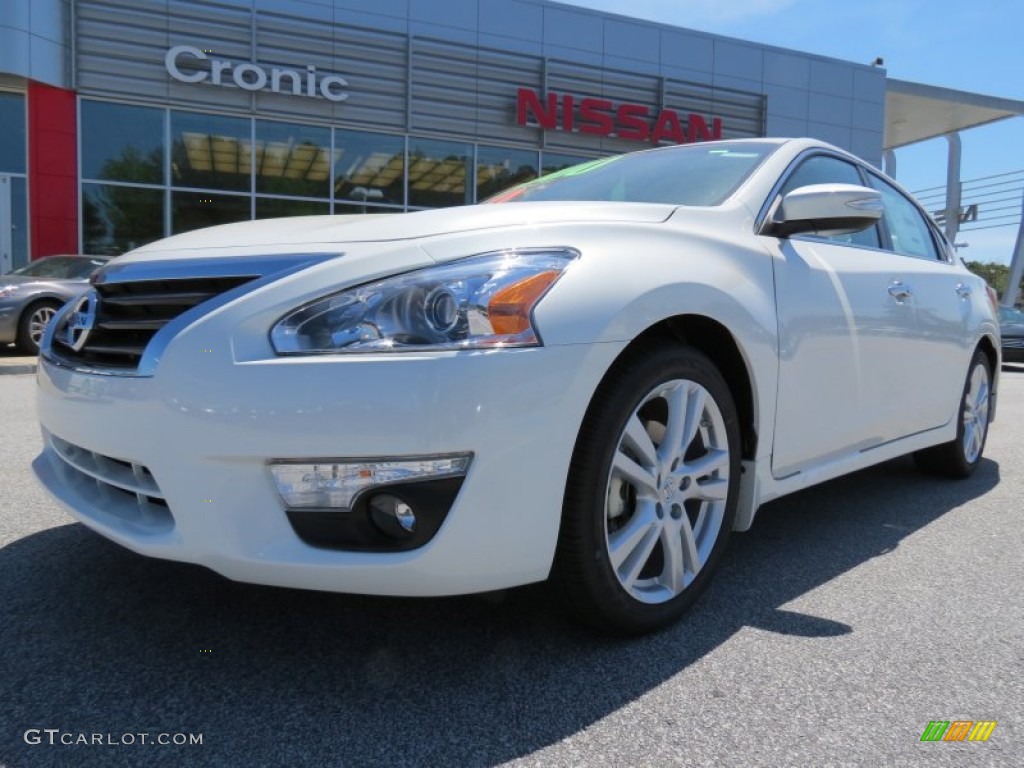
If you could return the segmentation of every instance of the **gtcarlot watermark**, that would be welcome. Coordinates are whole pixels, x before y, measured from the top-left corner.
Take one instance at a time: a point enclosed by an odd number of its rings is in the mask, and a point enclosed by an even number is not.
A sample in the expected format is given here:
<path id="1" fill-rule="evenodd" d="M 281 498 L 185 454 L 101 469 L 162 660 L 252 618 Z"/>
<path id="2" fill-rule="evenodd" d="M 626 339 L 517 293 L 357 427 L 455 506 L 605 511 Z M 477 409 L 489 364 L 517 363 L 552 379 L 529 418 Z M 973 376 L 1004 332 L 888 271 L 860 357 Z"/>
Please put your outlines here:
<path id="1" fill-rule="evenodd" d="M 198 746 L 203 744 L 203 733 L 133 732 L 111 733 L 63 731 L 57 728 L 31 728 L 26 730 L 23 735 L 24 742 L 29 745 L 70 746 L 132 746 L 141 745 L 172 746 Z"/>

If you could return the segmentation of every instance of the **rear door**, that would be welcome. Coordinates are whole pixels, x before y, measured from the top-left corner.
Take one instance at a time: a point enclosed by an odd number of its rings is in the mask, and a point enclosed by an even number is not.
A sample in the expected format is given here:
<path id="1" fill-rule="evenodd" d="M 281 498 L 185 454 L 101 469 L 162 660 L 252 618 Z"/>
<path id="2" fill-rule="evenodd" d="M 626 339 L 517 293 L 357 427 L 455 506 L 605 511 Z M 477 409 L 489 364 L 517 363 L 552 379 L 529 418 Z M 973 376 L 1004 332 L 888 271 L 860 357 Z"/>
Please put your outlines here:
<path id="1" fill-rule="evenodd" d="M 906 407 L 903 400 L 894 399 L 884 404 L 893 422 L 904 435 L 941 426 L 956 414 L 973 347 L 971 328 L 972 287 L 962 281 L 962 275 L 943 239 L 921 208 L 897 188 L 879 176 L 868 172 L 869 183 L 882 194 L 884 208 L 883 227 L 887 249 L 902 260 L 901 277 L 909 294 L 906 303 L 913 308 L 915 321 L 912 360 L 905 352 L 903 364 L 914 373 L 912 407 Z"/>

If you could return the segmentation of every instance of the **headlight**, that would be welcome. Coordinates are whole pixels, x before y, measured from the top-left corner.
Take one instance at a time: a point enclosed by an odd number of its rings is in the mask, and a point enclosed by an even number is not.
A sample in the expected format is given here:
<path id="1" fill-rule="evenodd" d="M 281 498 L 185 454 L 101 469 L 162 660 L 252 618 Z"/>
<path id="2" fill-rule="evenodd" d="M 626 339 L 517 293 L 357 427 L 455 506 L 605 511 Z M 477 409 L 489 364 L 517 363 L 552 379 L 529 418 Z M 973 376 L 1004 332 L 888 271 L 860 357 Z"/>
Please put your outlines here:
<path id="1" fill-rule="evenodd" d="M 17 285 L 6 285 L 4 286 L 0 286 L 0 299 L 6 298 L 14 294 L 17 289 Z"/>
<path id="2" fill-rule="evenodd" d="M 271 341 L 277 354 L 347 353 L 481 348 L 485 347 L 538 345 L 539 339 L 532 320 L 533 308 L 579 253 L 570 249 L 548 249 L 490 253 L 355 287 L 308 304 L 282 318 L 271 330 Z"/>

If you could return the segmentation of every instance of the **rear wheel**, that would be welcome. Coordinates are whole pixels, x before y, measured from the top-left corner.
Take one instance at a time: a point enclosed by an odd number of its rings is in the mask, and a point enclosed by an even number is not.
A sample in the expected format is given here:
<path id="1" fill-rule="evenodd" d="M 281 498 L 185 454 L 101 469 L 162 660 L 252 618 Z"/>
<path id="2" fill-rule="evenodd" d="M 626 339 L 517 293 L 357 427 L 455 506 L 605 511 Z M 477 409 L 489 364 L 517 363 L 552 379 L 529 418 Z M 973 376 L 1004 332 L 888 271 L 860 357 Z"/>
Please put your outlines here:
<path id="1" fill-rule="evenodd" d="M 980 462 L 987 437 L 989 422 L 992 372 L 988 357 L 978 349 L 975 353 L 969 368 L 962 396 L 956 437 L 953 441 L 916 452 L 914 458 L 918 466 L 926 472 L 954 478 L 963 478 L 971 475 Z"/>
<path id="2" fill-rule="evenodd" d="M 602 382 L 589 409 L 575 449 L 567 488 L 554 574 L 572 610 L 587 624 L 611 633 L 639 633 L 658 629 L 676 620 L 704 588 L 722 552 L 735 517 L 740 466 L 738 417 L 729 390 L 720 373 L 704 355 L 692 349 L 647 347 L 619 361 Z"/>
<path id="3" fill-rule="evenodd" d="M 46 328 L 61 306 L 59 302 L 51 300 L 41 300 L 28 306 L 22 314 L 19 323 L 16 340 L 17 347 L 26 354 L 37 354 Z"/>

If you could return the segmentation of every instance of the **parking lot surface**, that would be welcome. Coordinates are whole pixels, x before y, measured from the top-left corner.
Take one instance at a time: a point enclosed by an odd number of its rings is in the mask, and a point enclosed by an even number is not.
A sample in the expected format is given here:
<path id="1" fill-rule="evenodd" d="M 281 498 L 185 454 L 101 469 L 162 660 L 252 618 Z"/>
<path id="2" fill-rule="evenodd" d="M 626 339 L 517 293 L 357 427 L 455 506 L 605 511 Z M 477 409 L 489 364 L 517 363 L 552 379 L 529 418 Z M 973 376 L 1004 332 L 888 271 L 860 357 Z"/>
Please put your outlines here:
<path id="1" fill-rule="evenodd" d="M 951 482 L 920 475 L 909 459 L 897 460 L 768 504 L 750 532 L 734 536 L 713 585 L 681 624 L 655 636 L 627 641 L 596 638 L 568 624 L 543 585 L 484 596 L 429 600 L 387 599 L 304 592 L 231 583 L 205 569 L 138 557 L 72 522 L 36 486 L 28 466 L 41 447 L 33 412 L 34 376 L 0 375 L 0 766 L 24 765 L 647 766 L 1024 766 L 1024 367 L 1004 370 L 998 414 L 981 467 L 969 481 Z M 997 721 L 987 743 L 921 742 L 922 731 L 934 720 Z M 127 744 L 123 734 L 202 734 L 202 745 Z M 60 744 L 82 734 L 104 736 L 105 744 Z"/>
<path id="2" fill-rule="evenodd" d="M 36 369 L 37 360 L 36 356 L 31 356 L 25 355 L 12 344 L 5 345 L 0 343 L 0 375 L 9 374 L 15 374 L 34 373 Z"/>

